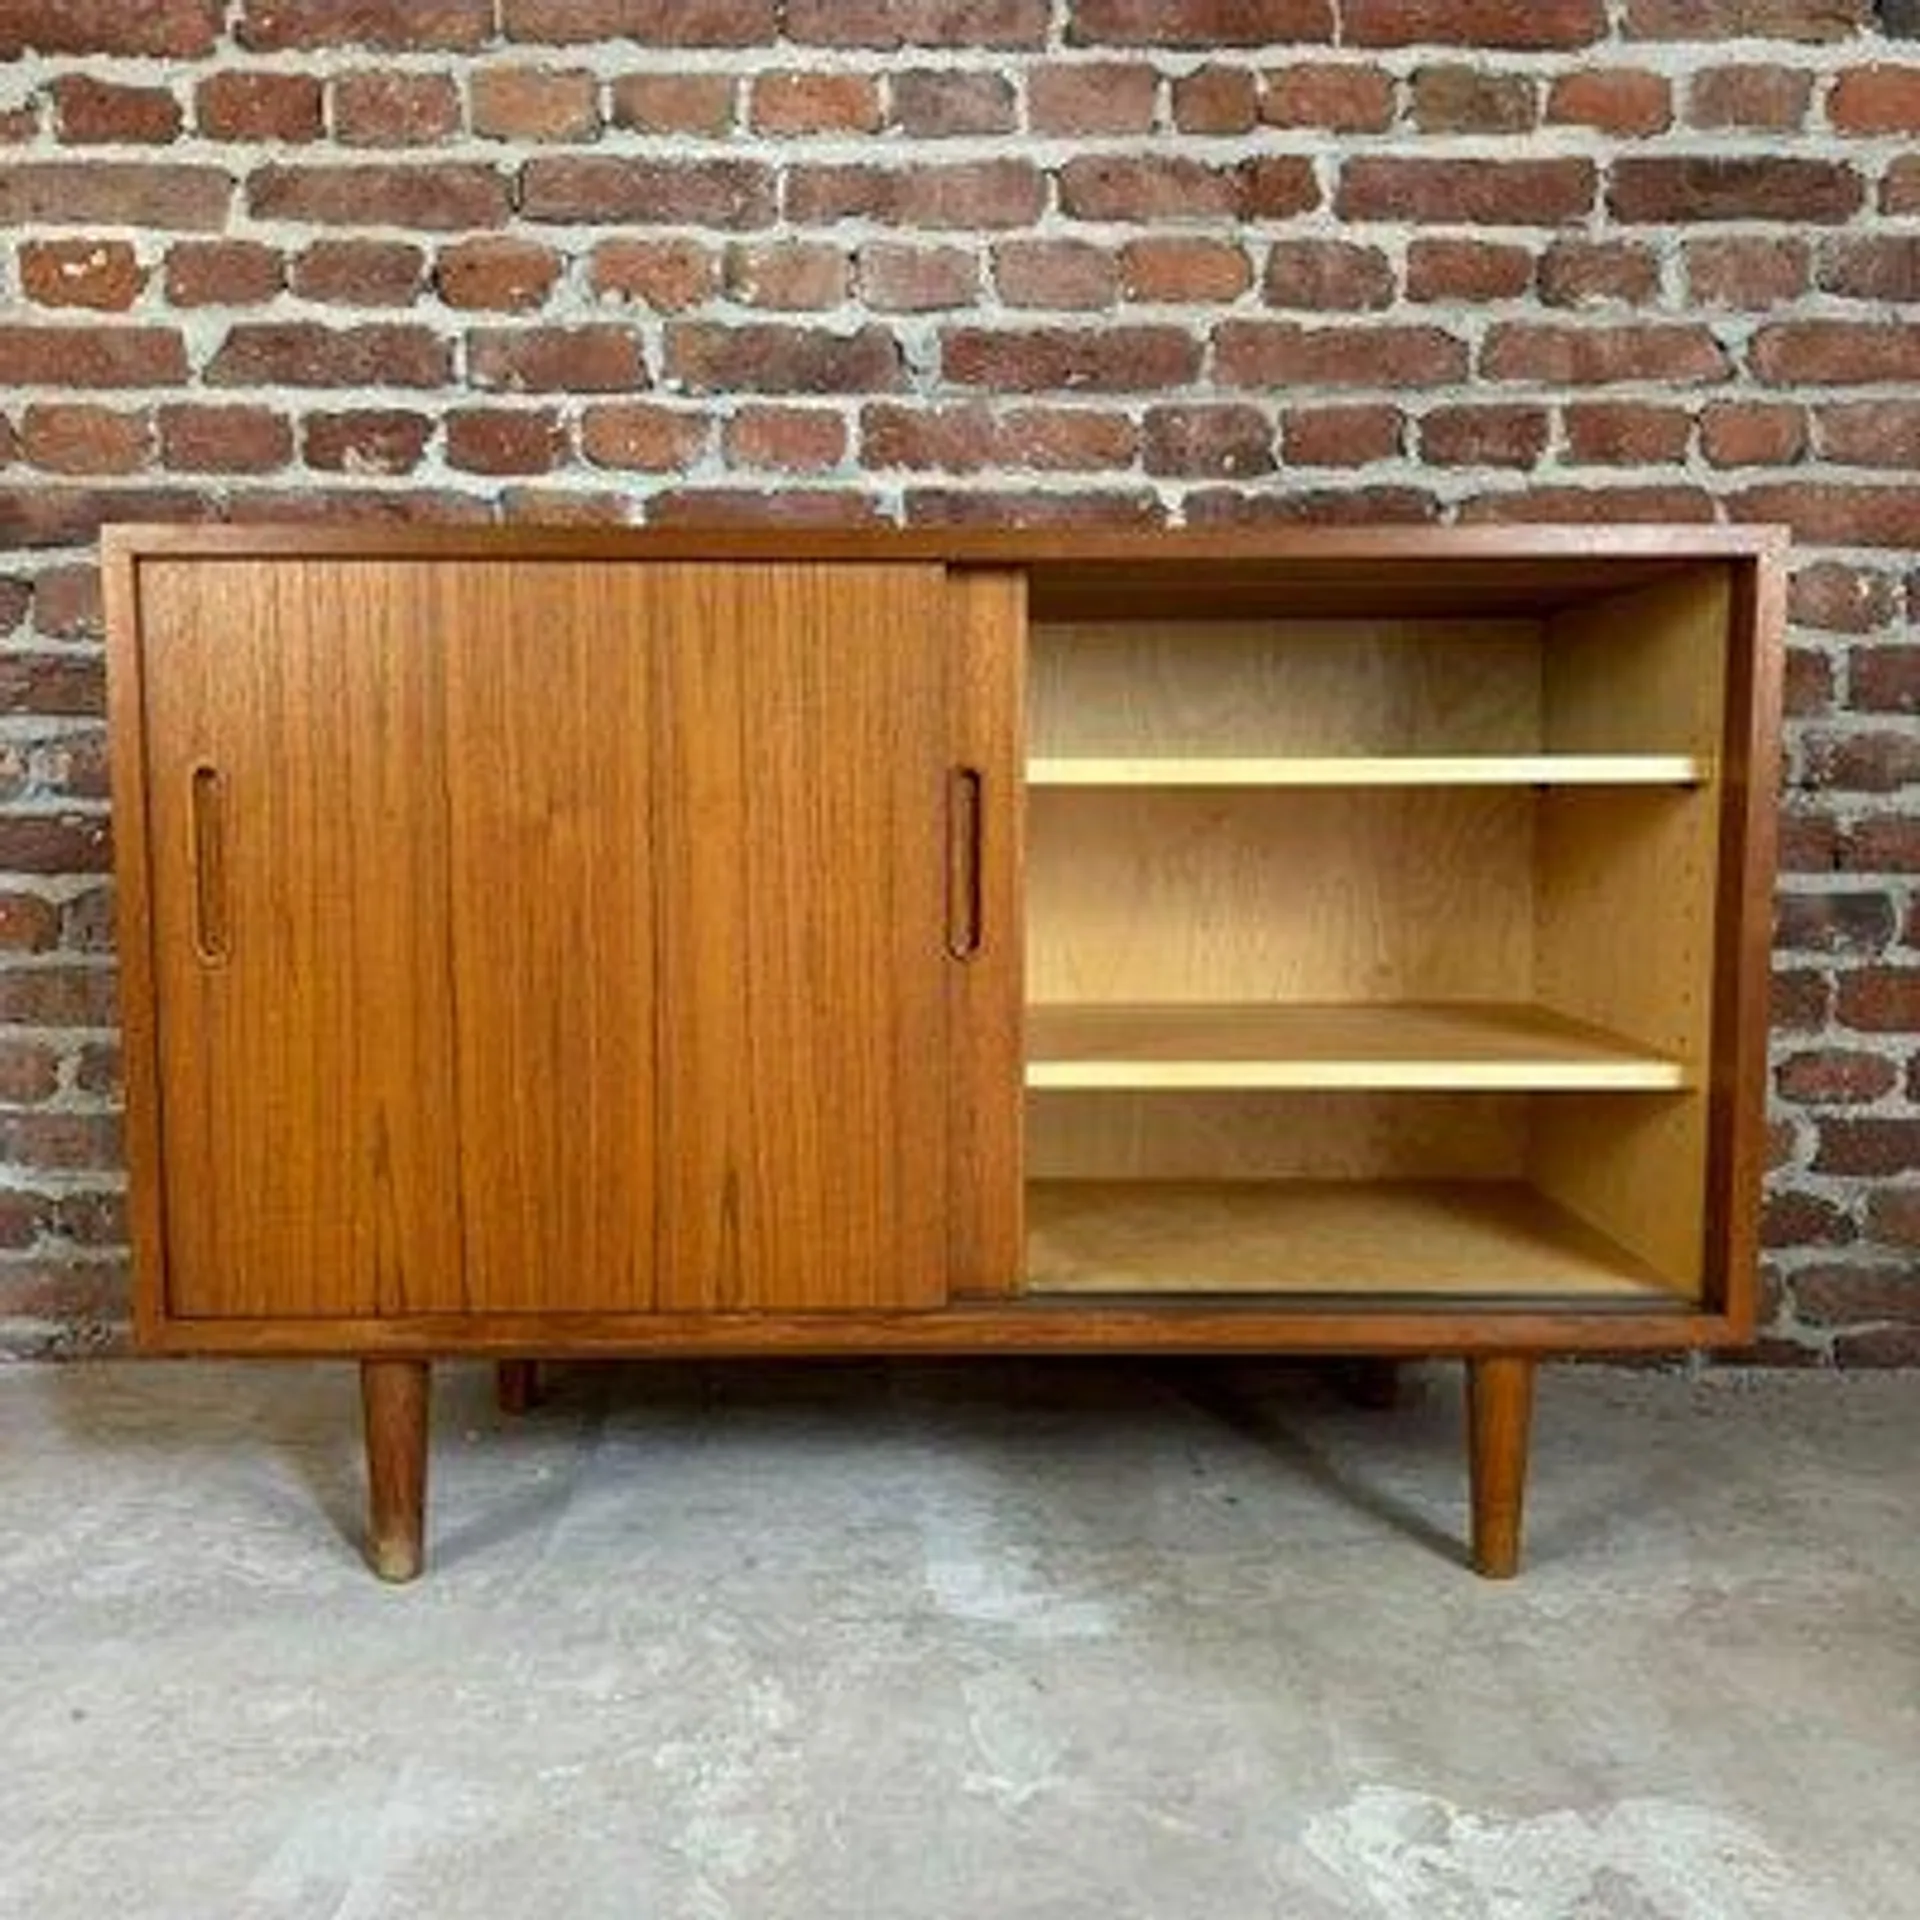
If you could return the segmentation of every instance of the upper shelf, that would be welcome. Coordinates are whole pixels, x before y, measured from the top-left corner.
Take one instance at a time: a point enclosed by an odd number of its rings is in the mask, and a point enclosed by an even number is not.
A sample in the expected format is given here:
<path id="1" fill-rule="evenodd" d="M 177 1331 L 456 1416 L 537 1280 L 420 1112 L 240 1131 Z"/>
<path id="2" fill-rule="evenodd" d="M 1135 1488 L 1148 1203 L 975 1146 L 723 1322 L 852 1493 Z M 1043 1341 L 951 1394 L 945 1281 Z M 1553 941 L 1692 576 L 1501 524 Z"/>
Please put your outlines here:
<path id="1" fill-rule="evenodd" d="M 1673 1091 L 1689 1084 L 1682 1063 L 1617 1035 L 1535 1006 L 1464 1002 L 1427 1004 L 1037 1004 L 1028 1008 L 1026 1083 L 1034 1089 L 1231 1089 L 1533 1091 Z"/>
<path id="2" fill-rule="evenodd" d="M 1675 754 L 1476 754 L 1472 755 L 1204 756 L 1187 755 L 1103 756 L 1037 756 L 1027 763 L 1028 784 L 1040 787 L 1407 787 L 1430 786 L 1697 786 L 1712 778 L 1712 762 L 1704 756 Z"/>

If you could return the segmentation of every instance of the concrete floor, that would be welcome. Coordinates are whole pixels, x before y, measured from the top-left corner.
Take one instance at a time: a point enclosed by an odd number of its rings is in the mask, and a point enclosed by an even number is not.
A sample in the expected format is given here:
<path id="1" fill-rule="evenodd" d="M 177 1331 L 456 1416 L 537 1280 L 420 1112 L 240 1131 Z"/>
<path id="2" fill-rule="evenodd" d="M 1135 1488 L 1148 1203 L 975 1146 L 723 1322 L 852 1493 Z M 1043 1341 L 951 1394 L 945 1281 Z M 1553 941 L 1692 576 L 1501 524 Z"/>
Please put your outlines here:
<path id="1" fill-rule="evenodd" d="M 1456 1380 L 1436 1371 L 1397 1413 L 1358 1413 L 1282 1369 L 1203 1365 L 574 1371 L 531 1420 L 502 1422 L 483 1369 L 440 1371 L 429 1577 L 411 1589 L 380 1588 L 358 1562 L 357 1403 L 350 1369 L 120 1364 L 0 1370 L 0 1913 L 49 1920 L 430 1916 L 1047 1920 L 1333 1920 L 1897 1920 L 1920 1912 L 1920 1378 L 1683 1377 L 1561 1369 L 1542 1382 L 1528 1575 L 1508 1588 L 1477 1583 L 1457 1561 L 1462 1489 Z"/>

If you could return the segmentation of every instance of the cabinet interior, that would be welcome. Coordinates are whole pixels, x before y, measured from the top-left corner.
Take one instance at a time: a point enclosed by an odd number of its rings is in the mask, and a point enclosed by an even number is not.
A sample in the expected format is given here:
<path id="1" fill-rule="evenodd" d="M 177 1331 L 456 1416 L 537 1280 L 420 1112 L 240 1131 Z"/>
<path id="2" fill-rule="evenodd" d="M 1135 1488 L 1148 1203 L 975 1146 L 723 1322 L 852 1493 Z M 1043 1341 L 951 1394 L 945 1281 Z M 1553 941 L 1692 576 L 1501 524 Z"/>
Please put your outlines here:
<path id="1" fill-rule="evenodd" d="M 1029 1291 L 1069 1293 L 1256 1293 L 1694 1303 L 1703 1296 L 1708 1086 L 1731 574 L 1724 565 L 1653 568 L 1631 582 L 1594 570 L 1528 579 L 1390 566 L 1288 589 L 1284 579 L 1141 593 L 1036 582 L 1029 634 L 1026 1035 Z"/>

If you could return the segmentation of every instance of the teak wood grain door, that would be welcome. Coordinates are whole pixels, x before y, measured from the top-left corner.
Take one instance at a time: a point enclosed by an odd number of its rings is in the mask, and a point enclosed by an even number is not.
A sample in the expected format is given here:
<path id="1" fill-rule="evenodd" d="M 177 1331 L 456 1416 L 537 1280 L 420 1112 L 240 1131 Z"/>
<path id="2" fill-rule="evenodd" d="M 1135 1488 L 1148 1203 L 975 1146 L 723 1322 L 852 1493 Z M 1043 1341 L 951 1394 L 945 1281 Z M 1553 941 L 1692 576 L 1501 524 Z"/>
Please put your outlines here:
<path id="1" fill-rule="evenodd" d="M 938 566 L 283 559 L 149 564 L 141 580 L 144 730 L 169 1311 L 178 1317 L 373 1317 L 456 1313 L 897 1308 L 940 1304 L 951 1284 L 1010 1284 L 1001 1218 L 1017 1218 L 1017 928 L 976 926 L 982 905 L 1007 901 L 1011 835 L 981 816 L 1011 808 L 1016 633 L 981 634 L 980 605 Z"/>

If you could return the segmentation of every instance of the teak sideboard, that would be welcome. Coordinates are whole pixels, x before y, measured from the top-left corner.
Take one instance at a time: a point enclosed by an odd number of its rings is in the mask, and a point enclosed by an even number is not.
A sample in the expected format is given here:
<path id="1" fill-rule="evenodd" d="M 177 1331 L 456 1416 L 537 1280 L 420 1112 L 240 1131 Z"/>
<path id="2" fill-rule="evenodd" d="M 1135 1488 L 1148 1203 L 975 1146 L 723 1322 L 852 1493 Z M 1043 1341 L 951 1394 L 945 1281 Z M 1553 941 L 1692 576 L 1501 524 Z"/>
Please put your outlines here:
<path id="1" fill-rule="evenodd" d="M 1474 1564 L 1492 1576 L 1515 1570 L 1534 1368 L 1540 1356 L 1741 1344 L 1753 1331 L 1780 671 L 1783 542 L 1773 530 L 1680 527 L 1036 534 L 114 528 L 106 535 L 114 792 L 138 1338 L 152 1352 L 351 1356 L 362 1363 L 375 1569 L 405 1579 L 421 1565 L 429 1362 L 491 1355 L 518 1395 L 540 1356 L 1138 1352 L 1460 1356 L 1467 1362 Z"/>

